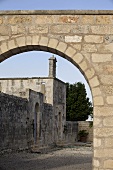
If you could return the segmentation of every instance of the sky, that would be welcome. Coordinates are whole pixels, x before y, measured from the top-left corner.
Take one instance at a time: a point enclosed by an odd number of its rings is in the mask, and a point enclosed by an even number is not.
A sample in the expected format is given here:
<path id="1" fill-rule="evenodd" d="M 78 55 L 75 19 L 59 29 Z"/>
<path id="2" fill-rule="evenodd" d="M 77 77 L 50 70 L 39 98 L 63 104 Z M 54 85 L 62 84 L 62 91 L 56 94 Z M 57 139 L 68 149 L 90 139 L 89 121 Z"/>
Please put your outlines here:
<path id="1" fill-rule="evenodd" d="M 0 10 L 113 10 L 113 0 L 31 0 L 0 0 Z M 6 60 L 0 64 L 0 77 L 34 77 L 48 76 L 48 59 L 53 55 L 52 53 L 42 52 L 38 52 L 34 51 L 36 52 L 31 52 L 23 53 L 16 55 Z M 87 92 L 87 94 L 91 101 L 92 101 L 92 96 L 88 85 L 85 79 L 78 69 L 68 61 L 60 57 L 61 56 L 54 55 L 57 59 L 57 78 L 58 78 L 65 82 L 74 83 L 79 81 L 85 84 Z"/>

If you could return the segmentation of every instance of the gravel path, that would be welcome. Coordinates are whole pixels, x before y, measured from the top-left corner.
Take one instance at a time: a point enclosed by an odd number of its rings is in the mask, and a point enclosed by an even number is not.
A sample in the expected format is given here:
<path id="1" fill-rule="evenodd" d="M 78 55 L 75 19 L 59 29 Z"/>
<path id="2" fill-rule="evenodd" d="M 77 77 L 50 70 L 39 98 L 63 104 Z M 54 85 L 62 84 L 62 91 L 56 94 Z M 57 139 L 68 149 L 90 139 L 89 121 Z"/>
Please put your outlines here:
<path id="1" fill-rule="evenodd" d="M 41 154 L 37 153 L 30 153 L 22 152 L 14 154 L 7 154 L 0 156 L 0 170 L 76 170 L 92 170 L 92 148 L 90 147 L 81 147 L 77 146 L 75 147 L 58 149 L 55 151 L 49 151 L 51 152 Z"/>

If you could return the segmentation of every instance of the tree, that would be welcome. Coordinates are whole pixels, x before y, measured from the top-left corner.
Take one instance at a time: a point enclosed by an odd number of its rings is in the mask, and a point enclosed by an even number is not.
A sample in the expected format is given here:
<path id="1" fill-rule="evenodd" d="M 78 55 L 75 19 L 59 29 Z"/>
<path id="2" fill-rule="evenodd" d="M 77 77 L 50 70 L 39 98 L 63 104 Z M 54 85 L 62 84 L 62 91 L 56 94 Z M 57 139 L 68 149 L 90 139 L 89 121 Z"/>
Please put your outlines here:
<path id="1" fill-rule="evenodd" d="M 73 84 L 66 83 L 66 119 L 69 121 L 83 121 L 87 119 L 88 117 L 88 115 L 92 114 L 93 110 L 92 103 L 90 102 L 86 92 L 85 85 L 80 82 Z"/>

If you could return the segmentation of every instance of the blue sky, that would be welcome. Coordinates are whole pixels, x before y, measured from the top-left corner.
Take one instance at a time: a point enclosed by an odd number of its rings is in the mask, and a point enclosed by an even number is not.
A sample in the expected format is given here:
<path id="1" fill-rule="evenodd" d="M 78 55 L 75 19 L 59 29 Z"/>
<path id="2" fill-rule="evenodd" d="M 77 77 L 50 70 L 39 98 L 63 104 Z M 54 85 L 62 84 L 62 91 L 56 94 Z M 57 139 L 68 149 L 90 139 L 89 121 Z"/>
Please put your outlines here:
<path id="1" fill-rule="evenodd" d="M 31 0 L 0 0 L 0 10 L 112 10 L 113 8 L 113 0 Z M 39 52 L 30 52 L 28 53 L 24 53 L 14 56 L 9 59 L 6 60 L 0 64 L 0 77 L 24 77 L 43 76 L 48 76 L 48 58 L 52 56 L 52 54 L 51 53 Z M 79 81 L 85 83 L 88 95 L 91 100 L 91 94 L 88 86 L 84 78 L 78 69 L 66 60 L 60 57 L 55 55 L 57 58 L 57 77 L 63 81 L 73 83 Z"/>

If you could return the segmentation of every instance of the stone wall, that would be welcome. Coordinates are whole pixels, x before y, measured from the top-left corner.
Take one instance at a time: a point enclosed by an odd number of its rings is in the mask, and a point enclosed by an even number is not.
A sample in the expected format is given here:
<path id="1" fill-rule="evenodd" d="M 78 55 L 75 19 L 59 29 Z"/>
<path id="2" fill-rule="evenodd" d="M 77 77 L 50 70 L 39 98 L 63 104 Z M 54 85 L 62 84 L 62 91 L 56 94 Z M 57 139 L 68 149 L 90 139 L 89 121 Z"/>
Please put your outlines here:
<path id="1" fill-rule="evenodd" d="M 87 142 L 93 142 L 93 128 L 92 124 L 91 126 L 92 122 L 80 121 L 78 121 L 78 132 L 81 130 L 85 130 L 89 133 L 87 137 Z M 78 140 L 79 140 L 79 139 L 78 138 Z"/>
<path id="2" fill-rule="evenodd" d="M 13 150 L 22 148 L 23 149 L 27 148 L 28 146 L 29 137 L 31 133 L 31 129 L 29 128 L 28 121 L 29 114 L 28 105 L 28 100 L 18 97 L 9 95 L 2 93 L 0 93 L 0 151 L 3 150 L 11 149 Z"/>

